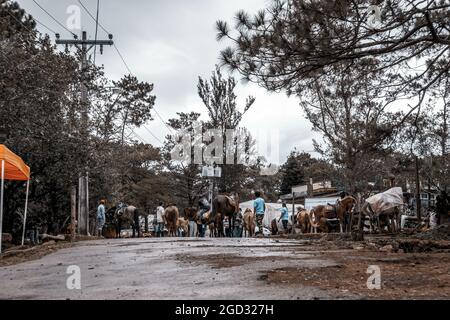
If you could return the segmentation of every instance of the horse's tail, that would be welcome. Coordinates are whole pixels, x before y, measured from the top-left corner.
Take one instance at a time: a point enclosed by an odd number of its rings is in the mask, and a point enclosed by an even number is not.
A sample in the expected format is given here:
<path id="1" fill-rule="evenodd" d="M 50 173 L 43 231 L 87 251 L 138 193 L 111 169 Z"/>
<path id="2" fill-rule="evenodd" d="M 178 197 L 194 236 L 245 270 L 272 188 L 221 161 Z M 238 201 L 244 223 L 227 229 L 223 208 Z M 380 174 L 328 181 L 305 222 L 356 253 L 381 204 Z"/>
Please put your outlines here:
<path id="1" fill-rule="evenodd" d="M 218 202 L 217 197 L 213 199 L 211 209 L 211 216 L 214 217 L 216 216 L 218 208 Z"/>

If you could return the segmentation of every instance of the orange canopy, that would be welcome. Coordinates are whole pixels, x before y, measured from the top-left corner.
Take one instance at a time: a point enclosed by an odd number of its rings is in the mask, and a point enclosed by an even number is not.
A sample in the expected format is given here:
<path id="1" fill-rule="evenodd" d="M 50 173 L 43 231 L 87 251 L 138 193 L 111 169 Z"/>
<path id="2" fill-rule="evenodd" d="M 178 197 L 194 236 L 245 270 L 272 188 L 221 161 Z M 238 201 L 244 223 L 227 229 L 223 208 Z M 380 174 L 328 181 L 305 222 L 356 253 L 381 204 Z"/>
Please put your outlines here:
<path id="1" fill-rule="evenodd" d="M 5 174 L 4 176 L 6 180 L 16 180 L 25 181 L 30 179 L 30 168 L 24 163 L 22 159 L 11 151 L 4 145 L 0 144 L 0 171 L 1 169 L 1 161 L 4 160 L 5 162 Z"/>

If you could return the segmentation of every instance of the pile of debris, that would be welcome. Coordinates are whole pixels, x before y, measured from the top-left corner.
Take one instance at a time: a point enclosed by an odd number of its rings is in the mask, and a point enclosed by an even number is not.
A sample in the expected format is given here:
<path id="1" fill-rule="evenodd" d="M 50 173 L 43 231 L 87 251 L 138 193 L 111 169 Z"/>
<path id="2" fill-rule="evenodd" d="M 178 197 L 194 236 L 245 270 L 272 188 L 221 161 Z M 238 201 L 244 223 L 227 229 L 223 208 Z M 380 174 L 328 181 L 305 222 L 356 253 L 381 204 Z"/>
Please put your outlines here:
<path id="1" fill-rule="evenodd" d="M 450 225 L 446 224 L 448 225 L 441 225 L 434 229 L 427 230 L 426 232 L 420 233 L 415 235 L 415 239 L 416 238 L 423 240 L 434 240 L 438 241 L 443 240 L 450 241 Z"/>

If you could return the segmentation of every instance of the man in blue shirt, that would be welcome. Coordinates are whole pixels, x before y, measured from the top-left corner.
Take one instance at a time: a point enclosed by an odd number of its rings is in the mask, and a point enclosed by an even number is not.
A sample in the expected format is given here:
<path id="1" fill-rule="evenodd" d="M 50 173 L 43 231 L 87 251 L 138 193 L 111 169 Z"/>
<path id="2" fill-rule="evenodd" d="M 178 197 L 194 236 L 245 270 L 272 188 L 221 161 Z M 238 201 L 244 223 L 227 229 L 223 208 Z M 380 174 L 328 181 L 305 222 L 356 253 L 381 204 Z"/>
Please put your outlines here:
<path id="1" fill-rule="evenodd" d="M 288 211 L 286 203 L 283 203 L 281 209 L 278 209 L 281 211 L 281 215 L 279 221 L 278 219 L 278 223 L 281 219 L 282 222 L 284 231 L 287 232 L 288 226 L 289 215 L 289 211 Z"/>
<path id="2" fill-rule="evenodd" d="M 262 233 L 263 231 L 263 222 L 265 211 L 265 202 L 263 198 L 261 197 L 261 193 L 258 191 L 256 191 L 255 194 L 256 199 L 255 199 L 253 204 L 254 210 L 256 217 L 256 223 L 258 227 L 258 233 Z"/>

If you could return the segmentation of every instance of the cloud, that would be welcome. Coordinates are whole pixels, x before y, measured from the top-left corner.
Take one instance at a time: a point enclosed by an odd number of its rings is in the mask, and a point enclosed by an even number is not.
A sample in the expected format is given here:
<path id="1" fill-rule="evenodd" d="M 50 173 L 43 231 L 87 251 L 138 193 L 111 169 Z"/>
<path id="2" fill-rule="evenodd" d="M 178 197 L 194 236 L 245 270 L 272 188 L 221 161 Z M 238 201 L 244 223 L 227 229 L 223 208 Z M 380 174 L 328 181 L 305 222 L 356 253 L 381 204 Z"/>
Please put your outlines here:
<path id="1" fill-rule="evenodd" d="M 177 112 L 205 112 L 206 110 L 197 94 L 198 75 L 207 79 L 218 62 L 219 52 L 228 44 L 215 41 L 215 22 L 220 19 L 234 25 L 234 14 L 241 9 L 254 13 L 267 6 L 269 0 L 233 0 L 221 1 L 199 0 L 161 0 L 149 1 L 133 0 L 129 1 L 117 0 L 100 1 L 100 23 L 114 35 L 114 41 L 134 74 L 141 80 L 154 83 L 157 100 L 156 108 L 165 120 L 176 116 Z M 296 98 L 289 98 L 283 93 L 270 93 L 254 84 L 239 84 L 238 89 L 239 105 L 243 106 L 246 97 L 251 94 L 257 98 L 255 104 L 245 116 L 242 123 L 256 137 L 258 130 L 279 130 L 280 159 L 282 163 L 293 148 L 308 151 L 312 150 L 312 138 L 317 135 L 312 132 L 311 126 L 302 113 Z M 106 74 L 113 79 L 117 79 L 128 72 L 113 47 L 105 47 L 103 56 L 97 55 L 97 64 L 104 64 Z M 68 19 L 66 8 L 79 2 L 72 0 L 39 0 L 39 3 L 63 23 Z M 60 27 L 31 1 L 19 0 L 19 4 L 39 20 L 59 32 L 63 38 L 71 36 Z M 161 141 L 168 131 L 158 117 L 147 126 Z M 82 28 L 87 31 L 90 38 L 94 36 L 95 24 L 82 8 Z M 143 128 L 135 131 L 150 143 L 161 144 Z M 93 14 L 96 8 L 96 0 L 81 0 Z M 106 33 L 99 29 L 99 38 L 107 38 Z M 48 32 L 42 26 L 38 26 L 44 32 Z"/>

